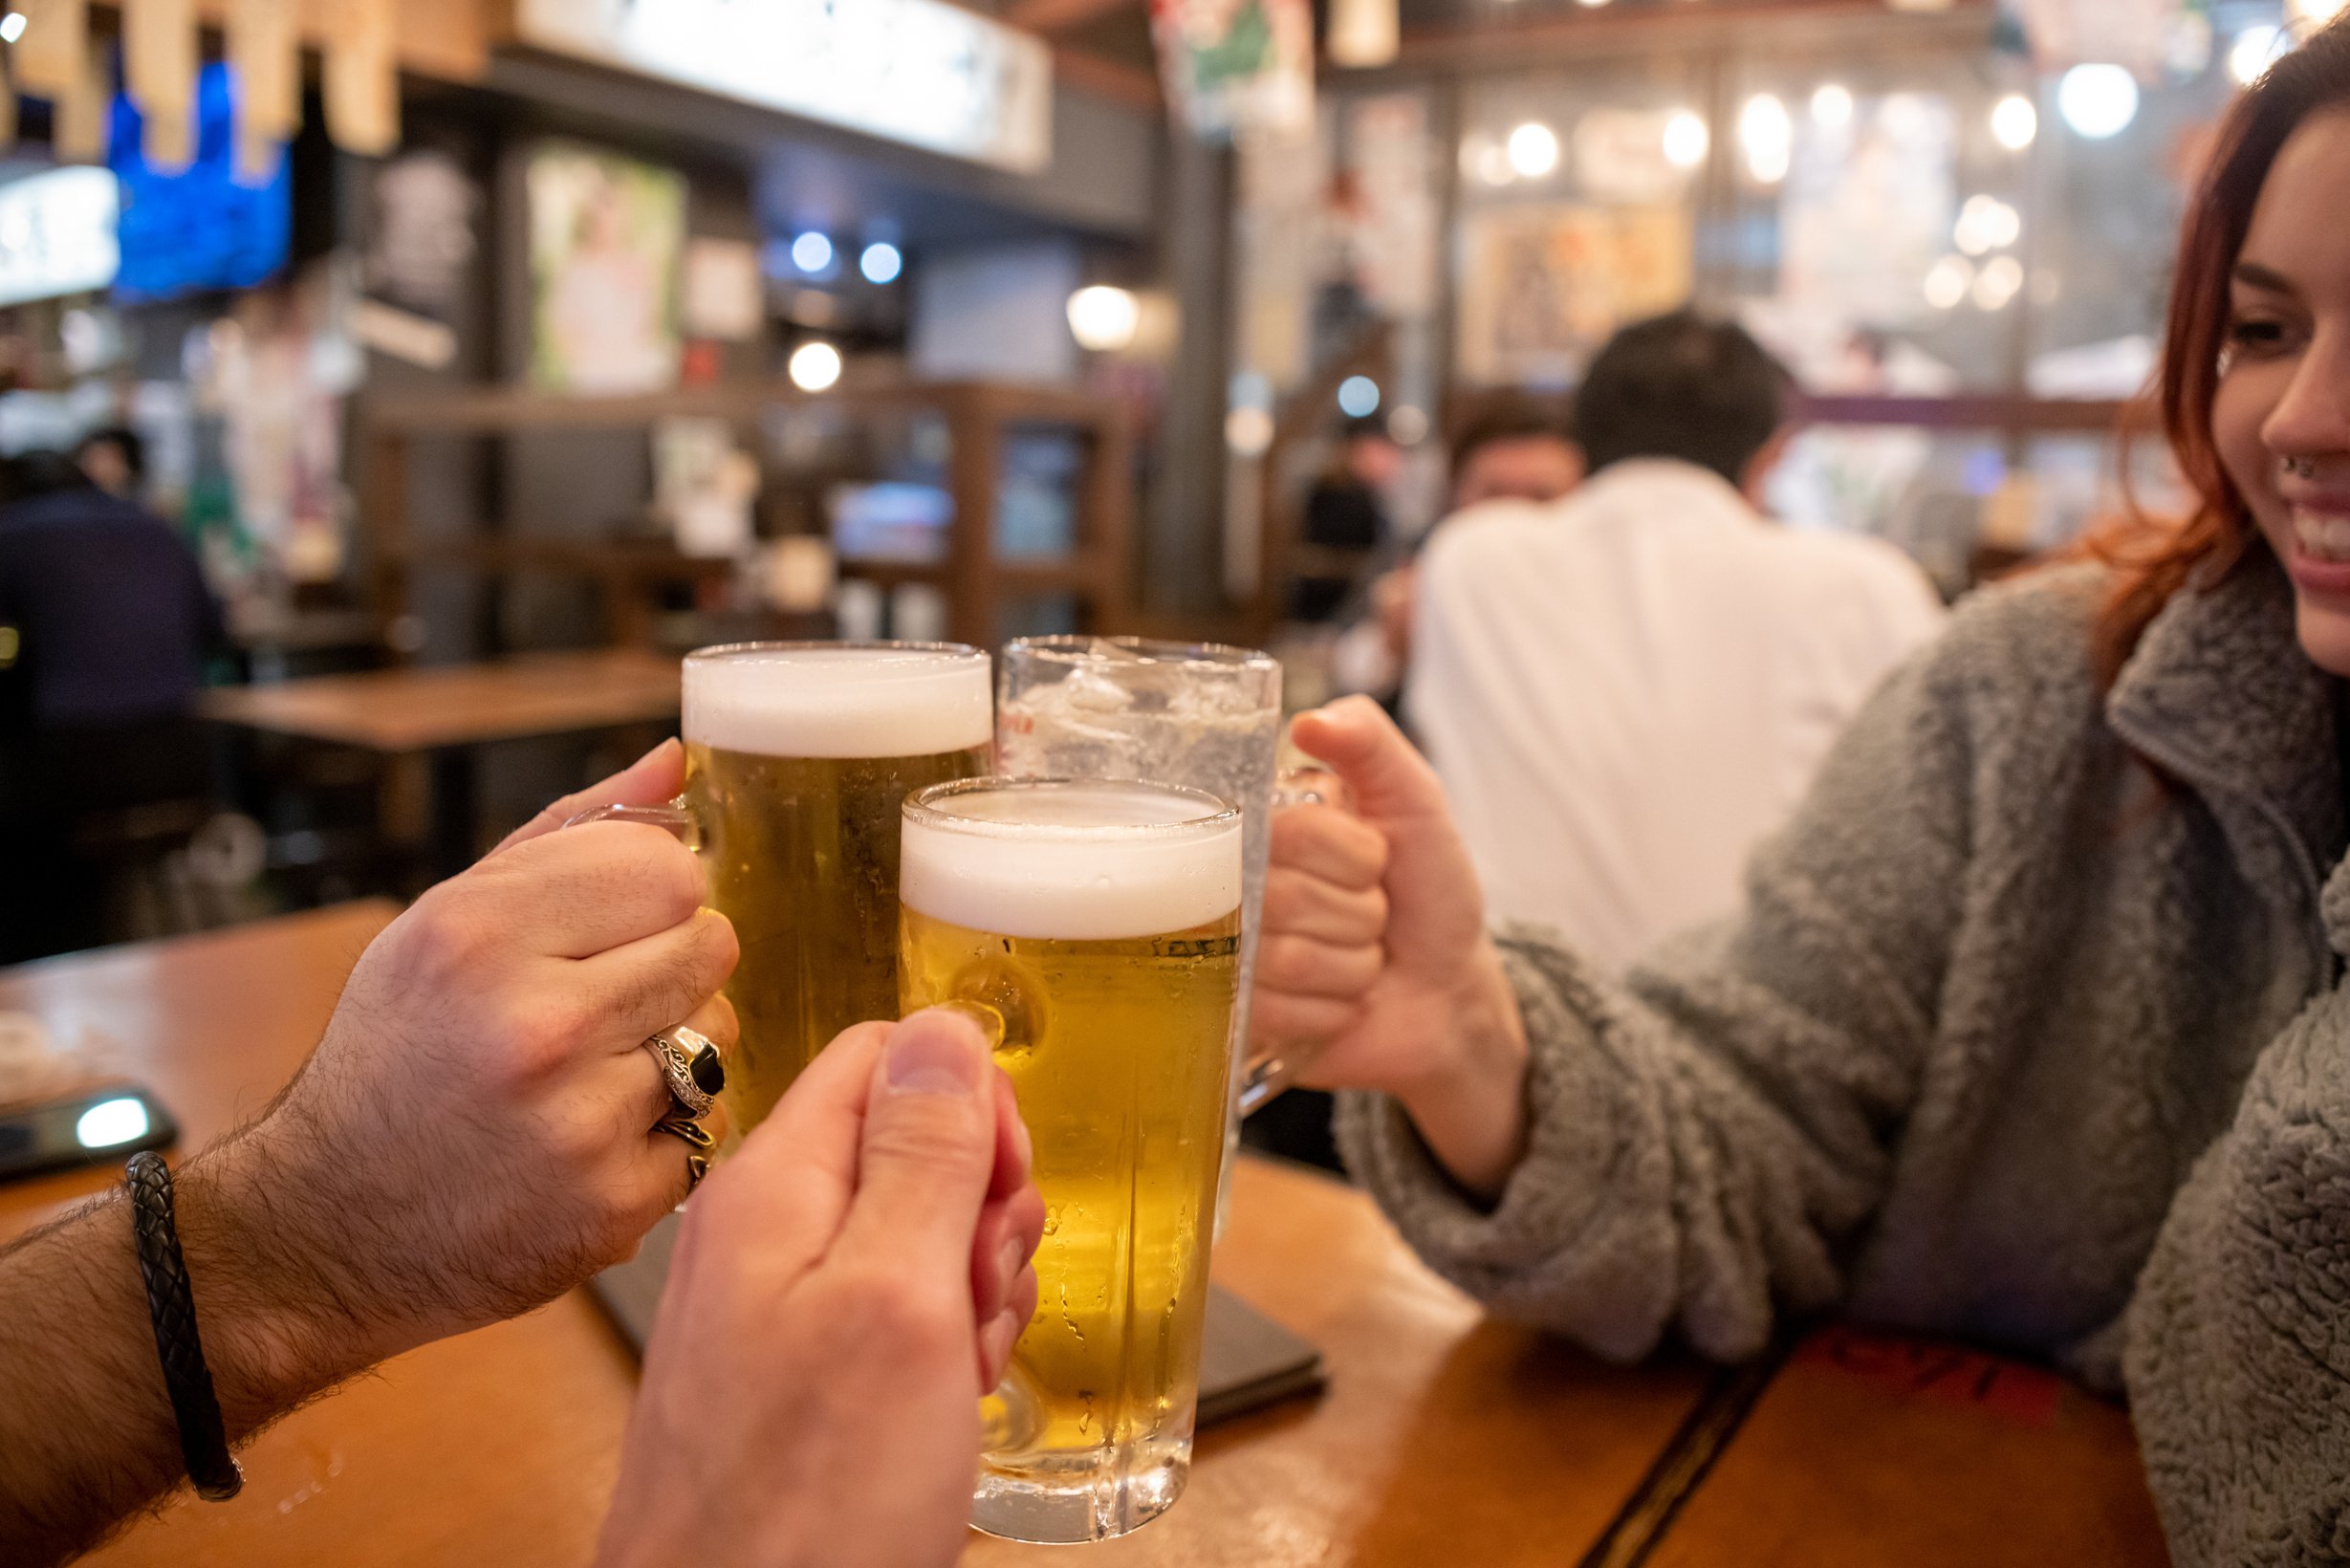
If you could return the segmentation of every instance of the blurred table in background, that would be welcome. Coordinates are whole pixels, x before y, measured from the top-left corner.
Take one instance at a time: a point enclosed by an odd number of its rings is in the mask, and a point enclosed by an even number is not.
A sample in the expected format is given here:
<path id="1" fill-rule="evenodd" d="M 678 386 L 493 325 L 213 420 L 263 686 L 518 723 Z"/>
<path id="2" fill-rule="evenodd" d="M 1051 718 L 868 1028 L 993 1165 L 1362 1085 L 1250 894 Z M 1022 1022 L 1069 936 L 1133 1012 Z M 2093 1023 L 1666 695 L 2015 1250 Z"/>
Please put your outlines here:
<path id="1" fill-rule="evenodd" d="M 430 757 L 431 768 L 429 815 L 434 876 L 450 876 L 475 859 L 479 822 L 474 748 L 495 743 L 675 721 L 680 711 L 680 663 L 676 658 L 634 648 L 519 656 L 490 664 L 319 677 L 207 691 L 198 711 L 215 722 L 263 732 L 358 749 L 389 758 Z"/>
<path id="2" fill-rule="evenodd" d="M 1827 1330 L 1778 1368 L 1723 1374 L 1671 1360 L 1615 1369 L 1536 1334 L 1496 1323 L 1420 1267 L 1361 1194 L 1305 1170 L 1250 1158 L 1237 1170 L 1232 1226 L 1215 1256 L 1218 1280 L 1322 1349 L 1329 1388 L 1205 1431 L 1187 1495 L 1162 1521 L 1087 1554 L 1107 1568 L 1572 1564 L 2156 1564 L 2164 1557 L 2125 1417 L 2045 1373 L 1974 1353 Z M 248 1448 L 246 1492 L 225 1506 L 181 1497 L 86 1560 L 104 1565 L 557 1565 L 587 1564 L 612 1482 L 636 1373 L 633 1355 L 583 1290 L 520 1319 L 424 1348 L 285 1420 Z M 0 1010 L 27 1010 L 107 1074 L 144 1082 L 183 1123 L 185 1155 L 263 1108 L 316 1041 L 350 966 L 397 907 L 375 900 L 196 937 L 56 959 L 0 972 Z M 105 1168 L 0 1187 L 0 1241 L 118 1178 Z M 1069 1554 L 973 1536 L 966 1568 L 1077 1560 Z"/>

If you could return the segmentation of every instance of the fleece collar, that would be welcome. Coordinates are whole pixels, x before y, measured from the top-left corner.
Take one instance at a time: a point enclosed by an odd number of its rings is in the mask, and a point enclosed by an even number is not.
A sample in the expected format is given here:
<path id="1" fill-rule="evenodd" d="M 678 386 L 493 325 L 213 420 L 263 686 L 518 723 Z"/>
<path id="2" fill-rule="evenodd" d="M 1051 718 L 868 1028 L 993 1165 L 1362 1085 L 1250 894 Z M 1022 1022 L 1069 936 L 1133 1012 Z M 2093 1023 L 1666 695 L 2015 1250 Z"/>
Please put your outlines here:
<path id="1" fill-rule="evenodd" d="M 2154 618 L 2106 700 L 2108 721 L 2124 741 L 2208 799 L 2249 875 L 2268 890 L 2315 910 L 2319 876 L 2342 856 L 2345 826 L 2336 746 L 2333 679 L 2311 663 L 2296 642 L 2293 587 L 2269 551 L 2259 549 L 2213 586 L 2183 590 Z"/>

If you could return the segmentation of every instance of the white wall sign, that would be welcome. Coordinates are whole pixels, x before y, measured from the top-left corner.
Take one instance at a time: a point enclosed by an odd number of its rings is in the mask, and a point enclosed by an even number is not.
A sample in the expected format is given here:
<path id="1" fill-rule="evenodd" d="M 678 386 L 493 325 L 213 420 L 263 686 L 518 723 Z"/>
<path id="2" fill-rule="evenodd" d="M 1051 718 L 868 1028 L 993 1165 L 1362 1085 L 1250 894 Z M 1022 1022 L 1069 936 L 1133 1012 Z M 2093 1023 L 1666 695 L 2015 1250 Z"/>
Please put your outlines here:
<path id="1" fill-rule="evenodd" d="M 118 241 L 119 191 L 114 174 L 100 167 L 62 167 L 0 185 L 0 305 L 105 288 L 113 282 L 120 261 Z"/>
<path id="2" fill-rule="evenodd" d="M 642 73 L 878 137 L 1022 172 L 1040 171 L 1051 158 L 1051 57 L 1042 40 L 941 0 L 516 0 L 515 34 L 525 44 Z"/>

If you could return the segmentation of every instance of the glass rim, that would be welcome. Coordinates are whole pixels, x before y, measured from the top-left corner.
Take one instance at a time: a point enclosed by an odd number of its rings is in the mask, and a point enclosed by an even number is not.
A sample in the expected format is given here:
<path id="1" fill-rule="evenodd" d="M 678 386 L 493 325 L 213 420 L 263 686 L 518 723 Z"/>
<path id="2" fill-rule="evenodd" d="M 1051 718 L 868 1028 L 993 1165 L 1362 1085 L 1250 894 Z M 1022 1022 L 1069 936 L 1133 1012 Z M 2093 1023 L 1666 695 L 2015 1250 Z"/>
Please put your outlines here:
<path id="1" fill-rule="evenodd" d="M 719 663 L 737 658 L 770 654 L 829 651 L 903 653 L 940 656 L 940 663 L 962 663 L 972 659 L 989 661 L 988 651 L 969 644 L 947 642 L 877 640 L 811 640 L 751 641 L 711 644 L 690 650 L 684 657 L 684 663 Z"/>
<path id="2" fill-rule="evenodd" d="M 1212 793 L 1188 786 L 1132 779 L 1106 779 L 1062 776 L 1037 777 L 990 774 L 929 785 L 909 795 L 901 805 L 904 824 L 984 838 L 1032 839 L 1050 837 L 1114 842 L 1161 842 L 1208 838 L 1241 824 L 1242 810 Z M 1164 822 L 1103 824 L 1084 827 L 991 819 L 959 815 L 939 804 L 957 796 L 989 793 L 1054 793 L 1075 789 L 1147 794 L 1184 798 L 1206 808 L 1202 815 Z"/>
<path id="3" fill-rule="evenodd" d="M 1279 669 L 1280 663 L 1269 651 L 1212 642 L 1186 642 L 1131 636 L 1099 636 L 1087 634 L 1054 634 L 1013 639 L 1004 644 L 1003 653 L 1008 661 L 1017 651 L 1060 658 L 1074 664 L 1083 659 L 1092 646 L 1104 643 L 1133 652 L 1145 663 L 1173 665 L 1193 664 L 1225 669 Z"/>

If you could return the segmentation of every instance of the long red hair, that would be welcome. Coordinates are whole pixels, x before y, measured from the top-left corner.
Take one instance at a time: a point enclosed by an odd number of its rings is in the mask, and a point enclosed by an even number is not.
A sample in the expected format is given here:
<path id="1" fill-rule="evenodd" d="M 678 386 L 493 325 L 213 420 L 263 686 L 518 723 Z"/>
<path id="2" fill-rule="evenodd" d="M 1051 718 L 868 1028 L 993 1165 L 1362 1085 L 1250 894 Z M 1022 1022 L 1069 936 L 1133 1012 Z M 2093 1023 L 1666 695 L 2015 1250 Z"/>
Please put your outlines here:
<path id="1" fill-rule="evenodd" d="M 2093 653 L 2101 679 L 2109 686 L 2164 603 L 2189 582 L 2216 582 L 2260 545 L 2256 526 L 2220 460 L 2212 429 L 2212 409 L 2221 378 L 2230 313 L 2230 279 L 2263 185 L 2280 148 L 2303 120 L 2318 111 L 2350 104 L 2350 16 L 2321 29 L 2277 63 L 2237 100 L 2226 118 L 2185 223 L 2168 307 L 2160 381 L 2150 393 L 2164 436 L 2195 502 L 2185 519 L 2158 519 L 2139 511 L 2086 539 L 2085 552 L 2114 568 L 2111 584 L 2093 628 Z"/>

